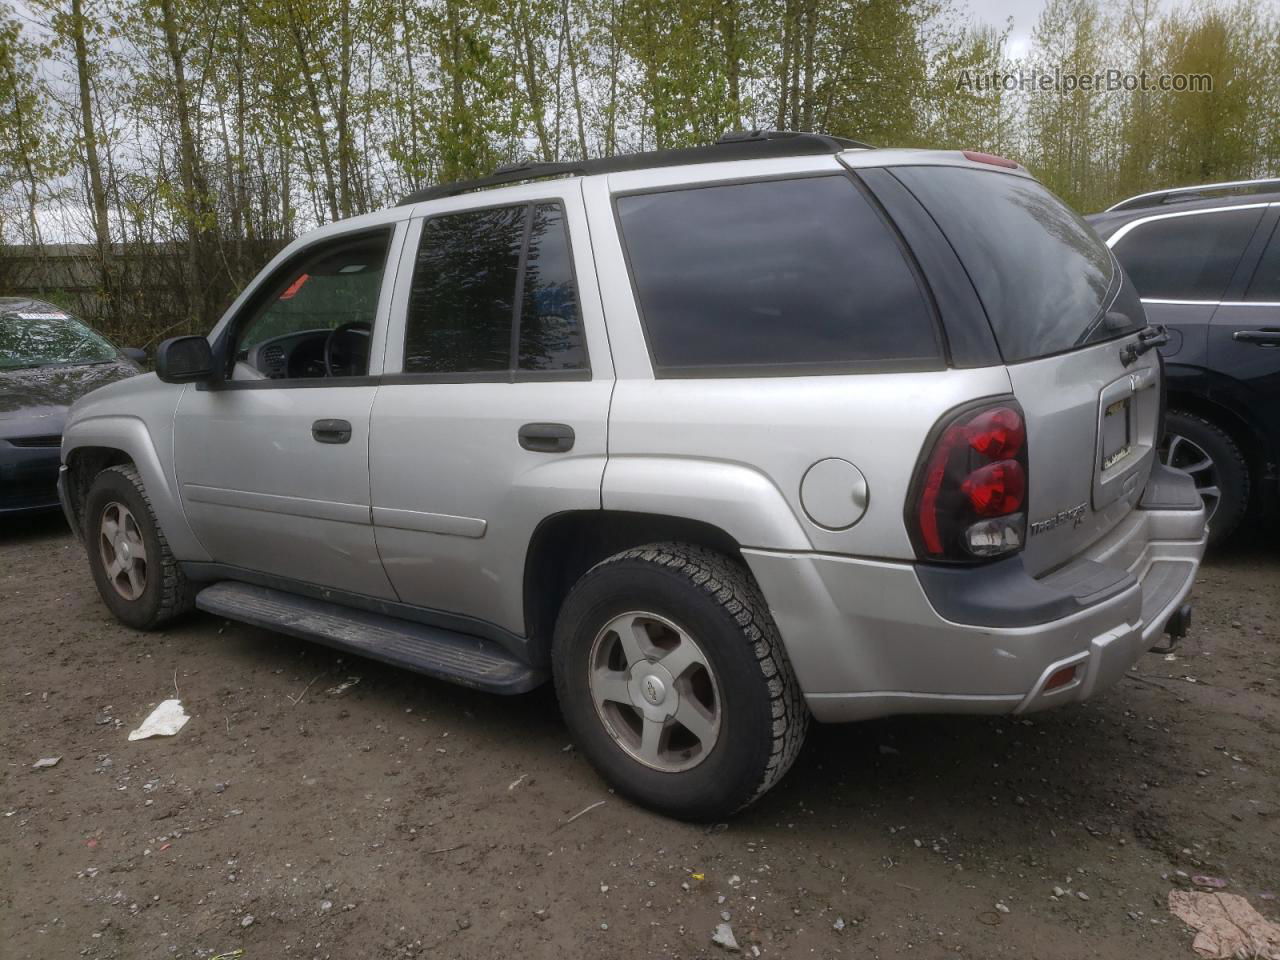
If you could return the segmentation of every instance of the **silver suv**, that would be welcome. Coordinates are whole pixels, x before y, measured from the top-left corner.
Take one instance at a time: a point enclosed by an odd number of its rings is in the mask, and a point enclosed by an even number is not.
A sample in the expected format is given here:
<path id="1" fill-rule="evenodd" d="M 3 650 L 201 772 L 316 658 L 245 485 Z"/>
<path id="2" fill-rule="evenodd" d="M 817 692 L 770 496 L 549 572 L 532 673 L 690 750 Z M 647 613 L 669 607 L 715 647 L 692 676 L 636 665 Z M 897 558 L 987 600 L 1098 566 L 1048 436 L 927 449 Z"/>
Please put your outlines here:
<path id="1" fill-rule="evenodd" d="M 62 445 L 61 497 L 106 605 L 129 626 L 153 629 L 193 607 L 497 693 L 522 693 L 551 678 L 577 744 L 619 792 L 675 817 L 719 818 L 750 803 L 776 783 L 797 756 L 808 724 L 910 713 L 1020 714 L 1081 700 L 1114 683 L 1163 631 L 1180 635 L 1205 538 L 1205 513 L 1190 476 L 1154 462 L 1161 415 L 1160 329 L 1147 327 L 1139 300 L 1094 232 L 1015 163 L 985 154 L 876 149 L 826 136 L 751 132 L 703 147 L 570 164 L 526 166 L 417 193 L 395 208 L 327 226 L 293 242 L 247 288 L 208 336 L 167 340 L 151 374 L 106 387 L 75 404 Z"/>

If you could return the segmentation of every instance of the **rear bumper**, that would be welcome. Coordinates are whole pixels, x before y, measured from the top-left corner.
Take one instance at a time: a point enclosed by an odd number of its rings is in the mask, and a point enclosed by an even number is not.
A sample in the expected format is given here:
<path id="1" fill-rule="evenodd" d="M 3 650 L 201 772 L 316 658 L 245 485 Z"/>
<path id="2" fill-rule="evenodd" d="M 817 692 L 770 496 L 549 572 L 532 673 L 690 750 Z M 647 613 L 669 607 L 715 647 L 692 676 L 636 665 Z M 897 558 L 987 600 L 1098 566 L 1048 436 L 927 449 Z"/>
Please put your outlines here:
<path id="1" fill-rule="evenodd" d="M 1074 609 L 1038 605 L 1030 623 L 1015 625 L 963 622 L 944 616 L 929 596 L 916 565 L 815 554 L 790 554 L 757 550 L 743 551 L 768 601 L 813 714 L 821 721 L 840 722 L 904 713 L 1024 713 L 1086 699 L 1117 681 L 1156 640 L 1189 593 L 1205 546 L 1205 511 L 1197 509 L 1139 509 L 1068 567 L 1033 582 L 1042 587 L 1071 583 L 1091 592 L 1073 593 Z M 1063 667 L 1076 667 L 1072 681 L 1046 692 L 1048 679 Z"/>

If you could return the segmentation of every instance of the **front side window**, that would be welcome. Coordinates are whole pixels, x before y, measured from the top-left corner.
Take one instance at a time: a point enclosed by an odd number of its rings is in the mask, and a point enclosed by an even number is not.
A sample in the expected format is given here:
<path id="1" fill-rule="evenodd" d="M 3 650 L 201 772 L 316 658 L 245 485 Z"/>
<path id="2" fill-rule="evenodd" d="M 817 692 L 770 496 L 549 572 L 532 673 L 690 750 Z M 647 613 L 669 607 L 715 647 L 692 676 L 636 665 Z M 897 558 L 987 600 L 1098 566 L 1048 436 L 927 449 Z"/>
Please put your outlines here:
<path id="1" fill-rule="evenodd" d="M 376 316 L 390 237 L 389 231 L 327 243 L 308 252 L 267 281 L 264 290 L 238 329 L 234 355 L 237 365 L 233 379 L 245 379 L 242 373 L 276 379 L 358 376 L 367 375 L 369 342 Z"/>
<path id="2" fill-rule="evenodd" d="M 660 376 L 719 375 L 792 375 L 941 367 L 941 353 L 931 308 L 891 228 L 847 176 L 824 176 L 712 186 L 621 196 L 615 203 L 656 373 Z"/>
<path id="3" fill-rule="evenodd" d="M 492 374 L 519 371 L 557 371 L 586 369 L 586 357 L 563 210 L 558 203 L 545 202 L 433 216 L 424 223 L 409 299 L 404 358 L 404 373 L 459 374 Z"/>
<path id="4" fill-rule="evenodd" d="M 1148 299 L 1169 299 L 1220 302 L 1261 216 L 1261 209 L 1238 209 L 1167 217 L 1137 224 L 1114 244 L 1114 251 L 1142 297 Z"/>

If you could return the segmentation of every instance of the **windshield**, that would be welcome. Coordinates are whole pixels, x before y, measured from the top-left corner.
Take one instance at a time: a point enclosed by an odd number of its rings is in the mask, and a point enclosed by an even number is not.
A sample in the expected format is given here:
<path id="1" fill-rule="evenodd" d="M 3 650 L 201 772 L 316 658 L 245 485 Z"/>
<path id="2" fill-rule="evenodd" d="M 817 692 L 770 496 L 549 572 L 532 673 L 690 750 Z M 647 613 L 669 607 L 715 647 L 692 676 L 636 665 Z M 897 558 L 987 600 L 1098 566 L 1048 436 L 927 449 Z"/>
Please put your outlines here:
<path id="1" fill-rule="evenodd" d="M 1024 177 L 965 168 L 919 166 L 896 168 L 894 172 L 929 210 L 959 256 L 985 307 L 1005 362 L 1011 363 L 1059 353 L 1084 344 L 1132 332 L 1144 323 L 1141 310 L 1122 310 L 1131 298 L 1119 297 L 1125 303 L 1115 303 L 1117 273 L 1110 251 L 1081 219 L 1039 183 Z"/>
<path id="2" fill-rule="evenodd" d="M 114 345 L 79 321 L 63 313 L 20 312 L 0 315 L 0 370 L 55 365 L 102 363 L 118 359 L 119 354 Z"/>

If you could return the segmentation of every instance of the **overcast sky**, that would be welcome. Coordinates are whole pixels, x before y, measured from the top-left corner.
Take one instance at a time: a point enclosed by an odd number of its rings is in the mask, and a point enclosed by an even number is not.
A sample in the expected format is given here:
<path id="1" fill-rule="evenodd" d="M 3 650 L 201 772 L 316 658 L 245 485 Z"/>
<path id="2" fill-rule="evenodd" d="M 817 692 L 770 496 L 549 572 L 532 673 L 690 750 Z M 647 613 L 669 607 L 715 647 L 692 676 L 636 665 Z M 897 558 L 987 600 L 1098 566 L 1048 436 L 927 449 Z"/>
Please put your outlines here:
<path id="1" fill-rule="evenodd" d="M 1045 5 L 1045 0 L 967 0 L 967 6 L 973 11 L 975 18 L 1001 29 L 1009 17 L 1013 17 L 1013 27 L 1010 35 L 1008 53 L 1013 57 L 1019 57 L 1026 53 L 1029 46 L 1031 33 Z"/>

